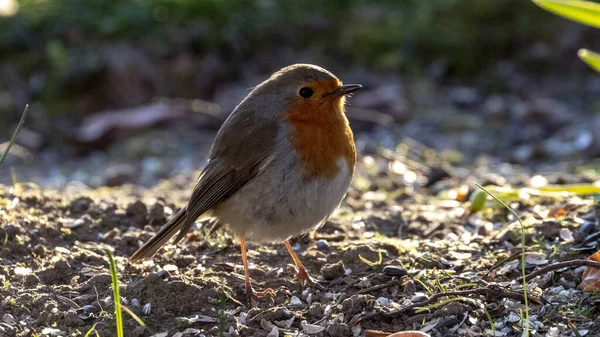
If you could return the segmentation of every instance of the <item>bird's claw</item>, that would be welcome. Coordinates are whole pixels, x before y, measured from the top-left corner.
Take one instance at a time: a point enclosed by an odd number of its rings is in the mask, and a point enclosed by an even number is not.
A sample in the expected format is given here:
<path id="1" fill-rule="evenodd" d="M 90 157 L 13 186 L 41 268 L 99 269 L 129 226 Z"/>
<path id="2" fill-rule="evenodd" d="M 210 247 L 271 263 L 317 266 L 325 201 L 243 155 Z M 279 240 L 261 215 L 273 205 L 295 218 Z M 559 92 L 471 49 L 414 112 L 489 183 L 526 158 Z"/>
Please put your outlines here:
<path id="1" fill-rule="evenodd" d="M 309 275 L 306 269 L 302 268 L 298 270 L 293 266 L 292 265 L 288 265 L 289 269 L 293 269 L 297 276 L 297 279 L 306 285 L 311 286 L 319 290 L 325 290 L 325 288 L 320 284 L 318 280 L 315 279 Z"/>
<path id="2" fill-rule="evenodd" d="M 275 298 L 277 294 L 275 290 L 268 288 L 262 291 L 257 291 L 251 286 L 246 286 L 246 291 L 247 301 L 250 306 L 252 300 L 258 301 L 259 302 L 267 300 L 271 300 Z"/>

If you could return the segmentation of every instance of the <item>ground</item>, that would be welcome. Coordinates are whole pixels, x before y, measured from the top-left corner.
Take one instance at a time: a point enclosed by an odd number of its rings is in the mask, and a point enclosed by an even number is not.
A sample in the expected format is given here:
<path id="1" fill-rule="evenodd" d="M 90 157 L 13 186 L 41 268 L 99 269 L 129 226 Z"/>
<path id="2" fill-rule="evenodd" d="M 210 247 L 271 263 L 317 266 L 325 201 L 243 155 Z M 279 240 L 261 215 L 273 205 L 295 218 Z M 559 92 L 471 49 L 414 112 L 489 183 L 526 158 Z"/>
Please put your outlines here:
<path id="1" fill-rule="evenodd" d="M 197 335 L 266 336 L 378 336 L 373 330 L 392 332 L 415 329 L 427 331 L 433 336 L 521 336 L 525 310 L 521 274 L 521 229 L 513 215 L 490 200 L 481 212 L 471 212 L 468 196 L 477 190 L 473 182 L 505 188 L 531 182 L 533 178 L 513 167 L 504 167 L 502 178 L 484 161 L 470 168 L 456 168 L 440 159 L 436 165 L 426 165 L 424 160 L 401 152 L 408 144 L 400 144 L 396 151 L 362 147 L 357 172 L 347 197 L 339 210 L 320 230 L 292 240 L 292 245 L 313 277 L 321 282 L 323 290 L 299 283 L 284 244 L 264 245 L 249 244 L 250 273 L 257 289 L 272 288 L 278 292 L 274 300 L 246 305 L 239 243 L 224 230 L 205 239 L 203 222 L 179 245 L 168 245 L 151 260 L 138 264 L 130 264 L 126 259 L 187 201 L 198 171 L 170 178 L 151 188 L 131 184 L 113 188 L 52 190 L 25 183 L 0 186 L 1 251 L 0 286 L 0 336 L 83 336 L 94 327 L 100 336 L 116 336 L 110 269 L 104 248 L 109 248 L 115 257 L 123 304 L 142 319 L 146 328 L 124 312 L 124 336 L 193 336 Z M 502 191 L 496 188 L 492 191 L 507 200 L 523 220 L 526 233 L 526 273 L 559 261 L 586 259 L 597 250 L 599 206 L 592 196 L 514 196 L 515 190 Z M 599 336 L 600 324 L 595 318 L 600 312 L 600 296 L 577 289 L 585 266 L 576 265 L 544 273 L 528 281 L 530 332 L 532 336 Z M 589 183 L 589 178 L 565 173 L 546 177 L 550 183 Z M 439 297 L 443 293 L 455 292 L 453 296 Z"/>

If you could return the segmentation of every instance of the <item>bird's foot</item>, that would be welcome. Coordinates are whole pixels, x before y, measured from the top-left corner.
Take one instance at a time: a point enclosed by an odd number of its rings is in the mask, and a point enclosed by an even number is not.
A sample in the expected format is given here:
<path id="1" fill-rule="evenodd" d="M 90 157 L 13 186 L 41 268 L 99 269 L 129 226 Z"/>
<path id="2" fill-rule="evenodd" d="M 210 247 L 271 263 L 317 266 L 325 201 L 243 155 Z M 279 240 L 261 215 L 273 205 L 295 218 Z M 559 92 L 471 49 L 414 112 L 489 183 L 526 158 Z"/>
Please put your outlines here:
<path id="1" fill-rule="evenodd" d="M 293 269 L 297 276 L 298 280 L 302 282 L 304 284 L 315 288 L 321 290 L 325 290 L 325 289 L 319 282 L 319 281 L 310 276 L 305 268 L 301 268 L 298 270 L 293 266 L 292 265 L 288 265 L 289 269 Z"/>
<path id="2" fill-rule="evenodd" d="M 246 284 L 246 292 L 247 302 L 249 306 L 251 305 L 251 301 L 254 300 L 259 302 L 267 300 L 273 300 L 276 296 L 277 295 L 276 291 L 270 288 L 268 288 L 262 291 L 256 291 L 250 284 Z"/>

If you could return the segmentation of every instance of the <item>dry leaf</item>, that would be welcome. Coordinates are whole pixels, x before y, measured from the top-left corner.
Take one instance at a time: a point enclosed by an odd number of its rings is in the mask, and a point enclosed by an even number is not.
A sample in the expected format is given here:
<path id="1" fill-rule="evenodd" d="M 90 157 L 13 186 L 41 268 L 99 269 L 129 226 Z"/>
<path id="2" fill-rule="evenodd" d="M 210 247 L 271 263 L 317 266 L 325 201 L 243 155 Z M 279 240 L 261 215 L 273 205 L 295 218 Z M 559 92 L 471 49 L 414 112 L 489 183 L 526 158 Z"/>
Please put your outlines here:
<path id="1" fill-rule="evenodd" d="M 567 210 L 566 211 L 565 207 L 555 207 L 551 209 L 547 216 L 547 218 L 555 218 L 560 217 L 565 215 Z"/>
<path id="2" fill-rule="evenodd" d="M 600 288 L 600 269 L 592 267 L 586 267 L 586 268 L 582 276 L 582 282 L 578 286 L 578 288 L 586 292 L 592 292 Z M 588 258 L 588 260 L 593 261 L 600 262 L 600 250 Z"/>

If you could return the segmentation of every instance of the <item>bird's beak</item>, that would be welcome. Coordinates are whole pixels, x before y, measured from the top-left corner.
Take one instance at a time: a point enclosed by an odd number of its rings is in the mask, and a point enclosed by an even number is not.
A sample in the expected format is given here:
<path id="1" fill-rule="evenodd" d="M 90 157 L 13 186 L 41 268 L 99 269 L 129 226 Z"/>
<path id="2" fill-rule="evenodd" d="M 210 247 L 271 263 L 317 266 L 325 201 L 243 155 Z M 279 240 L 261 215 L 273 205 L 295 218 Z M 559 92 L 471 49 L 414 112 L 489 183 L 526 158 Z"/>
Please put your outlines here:
<path id="1" fill-rule="evenodd" d="M 334 91 L 328 94 L 323 95 L 323 97 L 331 96 L 338 97 L 351 93 L 360 89 L 364 87 L 363 86 L 359 84 L 347 84 L 349 85 L 344 85 L 339 87 Z"/>

